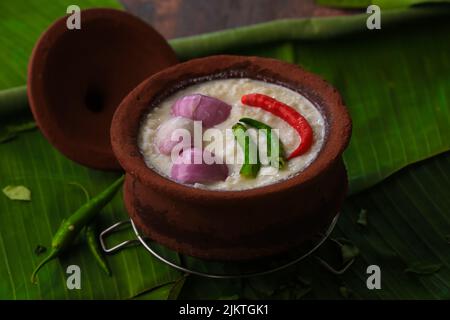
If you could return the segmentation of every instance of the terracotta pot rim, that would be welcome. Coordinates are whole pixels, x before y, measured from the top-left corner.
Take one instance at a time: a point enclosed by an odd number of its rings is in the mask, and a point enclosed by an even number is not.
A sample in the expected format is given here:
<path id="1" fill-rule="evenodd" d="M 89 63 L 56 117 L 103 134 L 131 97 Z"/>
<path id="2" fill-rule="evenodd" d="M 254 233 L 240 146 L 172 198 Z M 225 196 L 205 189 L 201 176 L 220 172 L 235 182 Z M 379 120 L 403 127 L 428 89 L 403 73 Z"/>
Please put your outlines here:
<path id="1" fill-rule="evenodd" d="M 309 184 L 337 160 L 348 145 L 351 134 L 351 119 L 338 91 L 318 76 L 307 71 L 295 65 L 273 59 L 257 57 L 222 55 L 218 55 L 193 60 L 170 67 L 151 76 L 134 89 L 122 102 L 114 114 L 111 130 L 111 141 L 114 152 L 118 160 L 127 173 L 138 179 L 142 183 L 158 191 L 188 200 L 201 201 L 222 201 L 263 197 L 285 191 L 299 185 Z M 326 120 L 326 140 L 316 159 L 303 171 L 288 179 L 269 185 L 247 190 L 229 191 L 207 190 L 192 187 L 177 183 L 161 175 L 147 166 L 144 161 L 137 144 L 137 136 L 142 117 L 147 114 L 152 104 L 195 80 L 204 79 L 205 82 L 209 76 L 227 78 L 250 78 L 266 81 L 285 86 L 304 95 L 316 105 Z"/>

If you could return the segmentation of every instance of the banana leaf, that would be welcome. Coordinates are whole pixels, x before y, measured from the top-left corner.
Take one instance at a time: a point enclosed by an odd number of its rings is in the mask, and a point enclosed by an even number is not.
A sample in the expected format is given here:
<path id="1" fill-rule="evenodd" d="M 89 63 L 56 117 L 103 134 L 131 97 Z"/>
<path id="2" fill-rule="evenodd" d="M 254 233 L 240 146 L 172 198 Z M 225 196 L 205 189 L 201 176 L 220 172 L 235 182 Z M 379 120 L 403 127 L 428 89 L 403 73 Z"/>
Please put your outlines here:
<path id="1" fill-rule="evenodd" d="M 60 17 L 65 15 L 68 6 L 74 4 L 74 1 L 60 0 L 34 0 L 30 1 L 22 0 L 17 0 L 13 1 L 0 1 L 0 42 L 1 46 L 0 55 L 0 90 L 22 85 L 26 83 L 26 67 L 33 47 L 40 34 L 55 20 Z M 102 7 L 121 8 L 120 4 L 115 0 L 80 0 L 75 3 L 82 9 L 96 7 Z"/>
<path id="2" fill-rule="evenodd" d="M 409 168 L 383 182 L 389 175 L 410 164 L 449 150 L 449 39 L 448 6 L 437 9 L 410 9 L 383 14 L 383 30 L 371 31 L 365 29 L 366 15 L 333 18 L 281 21 L 171 41 L 181 60 L 216 53 L 246 54 L 274 57 L 298 64 L 323 76 L 340 90 L 350 110 L 354 123 L 354 132 L 351 144 L 345 156 L 352 192 L 366 191 L 349 199 L 336 234 L 351 240 L 360 248 L 360 259 L 341 280 L 330 277 L 311 262 L 300 266 L 293 273 L 285 272 L 261 279 L 223 282 L 187 278 L 181 297 L 210 298 L 277 296 L 283 298 L 318 297 L 339 297 L 339 292 L 353 292 L 362 297 L 396 298 L 415 297 L 447 297 L 442 281 L 448 283 L 448 254 L 433 254 L 441 249 L 439 240 L 449 227 L 448 204 L 444 199 L 448 192 L 448 156 L 444 155 Z M 37 131 L 23 132 L 11 142 L 0 144 L 0 188 L 9 185 L 25 185 L 32 191 L 31 202 L 14 202 L 0 195 L 0 289 L 0 298 L 130 298 L 136 296 L 147 298 L 165 298 L 180 275 L 150 258 L 143 248 L 130 248 L 107 258 L 114 272 L 111 278 L 104 276 L 94 263 L 81 239 L 77 245 L 58 261 L 54 261 L 43 269 L 36 287 L 29 282 L 29 274 L 41 258 L 32 253 L 37 245 L 48 245 L 59 223 L 84 201 L 83 194 L 68 183 L 74 181 L 84 184 L 93 195 L 114 180 L 116 175 L 88 169 L 75 164 L 61 156 Z M 23 88 L 0 92 L 0 120 L 4 124 L 16 123 L 20 118 L 29 119 L 29 113 L 19 111 L 24 104 Z M 390 284 L 386 292 L 369 292 L 363 288 L 366 262 L 379 263 Z M 6 88 L 24 83 L 26 59 L 14 61 L 0 59 L 1 63 L 10 65 L 8 73 L 0 75 Z M 102 213 L 101 228 L 126 218 L 120 194 Z M 436 275 L 403 278 L 398 275 L 417 262 L 444 265 Z M 65 268 L 70 264 L 80 265 L 82 272 L 82 290 L 67 290 Z M 355 215 L 365 208 L 369 214 L 368 235 L 360 233 L 354 225 Z M 310 287 L 297 276 L 314 272 Z M 386 204 L 386 198 L 376 194 L 376 190 L 388 190 L 393 199 Z M 391 263 L 380 259 L 386 255 L 390 260 L 393 252 L 400 257 Z M 22 40 L 32 47 L 33 37 L 21 36 Z M 34 18 L 43 24 L 52 15 L 47 12 L 42 19 Z M 14 17 L 14 5 L 10 2 L 8 18 Z M 418 178 L 425 178 L 426 185 L 414 183 Z M 35 17 L 42 9 L 32 7 L 36 11 L 28 14 Z M 131 236 L 127 233 L 113 240 L 118 241 Z M 404 244 L 415 243 L 418 249 L 413 250 Z M 433 232 L 423 226 L 431 225 L 440 232 Z M 177 255 L 167 250 L 167 254 L 177 260 Z M 388 182 L 398 180 L 402 188 Z M 11 47 L 21 48 L 21 43 L 17 42 Z M 54 17 L 65 14 L 54 11 Z M 403 220 L 411 212 L 411 220 Z"/>
<path id="3" fill-rule="evenodd" d="M 186 298 L 218 298 L 236 295 L 243 299 L 262 298 L 317 298 L 322 299 L 349 298 L 418 299 L 449 298 L 449 271 L 450 253 L 445 235 L 448 234 L 450 218 L 448 209 L 450 185 L 446 173 L 449 169 L 450 126 L 449 115 L 450 71 L 448 58 L 450 39 L 449 6 L 436 9 L 412 9 L 383 12 L 382 29 L 375 33 L 365 28 L 366 14 L 351 17 L 310 20 L 283 21 L 278 24 L 270 23 L 239 29 L 236 33 L 225 31 L 194 38 L 173 40 L 172 44 L 183 57 L 201 56 L 214 53 L 216 49 L 212 44 L 223 38 L 224 42 L 217 44 L 222 52 L 275 57 L 298 64 L 322 76 L 336 86 L 343 96 L 351 112 L 354 127 L 352 141 L 344 155 L 352 194 L 367 190 L 348 199 L 334 236 L 349 239 L 359 248 L 360 254 L 352 268 L 341 277 L 337 277 L 320 268 L 312 259 L 291 270 L 257 279 L 229 282 L 189 278 L 182 296 Z M 382 290 L 368 290 L 366 286 L 366 267 L 371 264 L 379 265 L 383 274 Z M 425 277 L 404 273 L 407 268 L 417 263 L 443 267 L 438 273 Z M 369 211 L 369 227 L 362 231 L 356 222 L 362 209 Z M 394 177 L 386 179 L 389 175 L 412 163 L 443 152 L 445 154 L 403 170 Z M 257 34 L 264 34 L 264 38 L 259 38 Z M 279 42 L 273 41 L 279 35 Z"/>
<path id="4" fill-rule="evenodd" d="M 297 64 L 320 75 L 333 84 L 341 93 L 353 117 L 353 134 L 350 146 L 344 155 L 350 181 L 351 193 L 357 192 L 373 185 L 408 164 L 448 150 L 450 146 L 450 133 L 448 122 L 450 91 L 450 22 L 450 5 L 437 8 L 388 11 L 383 17 L 383 28 L 379 30 L 367 30 L 365 23 L 366 15 L 273 22 L 232 30 L 175 40 L 170 42 L 183 59 L 217 53 L 216 49 L 227 53 L 275 57 Z"/>
<path id="5" fill-rule="evenodd" d="M 316 4 L 327 6 L 347 8 L 366 8 L 372 4 L 377 5 L 382 9 L 402 8 L 420 4 L 421 5 L 437 4 L 441 3 L 450 2 L 447 0 L 316 0 Z"/>
<path id="6" fill-rule="evenodd" d="M 151 291 L 155 288 L 171 285 L 179 278 L 179 273 L 153 259 L 144 251 L 137 247 L 129 248 L 120 254 L 106 257 L 114 275 L 110 277 L 104 275 L 90 254 L 82 238 L 58 261 L 53 261 L 40 272 L 38 285 L 33 285 L 30 281 L 30 272 L 43 257 L 35 254 L 35 248 L 39 245 L 49 247 L 52 236 L 63 219 L 76 210 L 85 200 L 83 193 L 69 183 L 76 182 L 86 187 L 92 195 L 98 193 L 116 178 L 117 174 L 101 172 L 87 169 L 68 160 L 56 151 L 44 138 L 38 130 L 21 134 L 10 142 L 0 144 L 0 189 L 8 185 L 23 185 L 31 190 L 31 201 L 26 203 L 12 201 L 0 193 L 0 299 L 122 299 L 131 298 L 140 293 Z M 26 66 L 33 46 L 38 36 L 52 21 L 65 14 L 67 6 L 74 2 L 65 0 L 41 1 L 0 1 L 0 89 L 25 84 Z M 1 91 L 0 125 L 2 129 L 7 125 L 18 123 L 30 119 L 29 111 L 23 112 L 26 102 L 25 86 Z M 115 197 L 114 201 L 103 210 L 99 228 L 104 228 L 127 217 L 120 194 Z M 81 290 L 68 290 L 66 284 L 66 267 L 74 264 L 81 267 Z M 115 0 L 85 0 L 76 2 L 81 8 L 96 7 L 108 7 L 121 8 Z M 110 245 L 132 237 L 130 231 L 112 237 Z M 157 294 L 148 298 L 161 298 Z"/>
<path id="7" fill-rule="evenodd" d="M 450 226 L 450 153 L 446 153 L 409 166 L 403 169 L 379 184 L 347 199 L 337 227 L 332 237 L 350 239 L 359 250 L 359 254 L 351 268 L 341 276 L 334 275 L 321 266 L 314 256 L 289 269 L 270 276 L 234 281 L 206 280 L 201 278 L 189 278 L 180 298 L 199 299 L 219 299 L 225 296 L 236 296 L 242 299 L 391 299 L 450 299 L 450 252 L 449 248 Z M 381 289 L 368 290 L 366 284 L 369 275 L 366 271 L 369 265 L 378 265 L 381 271 Z M 340 268 L 340 259 L 333 257 L 339 254 L 338 248 L 331 247 L 326 252 L 319 251 L 318 256 L 324 258 L 335 268 Z M 438 266 L 438 271 L 431 274 L 421 274 L 420 270 L 414 273 L 406 272 L 408 268 L 419 263 L 425 266 Z M 358 225 L 357 221 L 362 209 L 367 210 L 367 226 Z M 343 294 L 344 287 L 347 293 Z"/>

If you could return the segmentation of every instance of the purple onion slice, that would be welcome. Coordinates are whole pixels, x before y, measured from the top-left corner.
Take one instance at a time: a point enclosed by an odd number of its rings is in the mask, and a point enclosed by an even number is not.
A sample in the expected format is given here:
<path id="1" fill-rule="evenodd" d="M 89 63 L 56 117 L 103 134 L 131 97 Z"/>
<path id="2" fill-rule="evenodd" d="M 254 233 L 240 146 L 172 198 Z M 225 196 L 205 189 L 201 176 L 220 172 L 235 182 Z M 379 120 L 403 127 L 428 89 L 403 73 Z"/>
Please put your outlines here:
<path id="1" fill-rule="evenodd" d="M 208 128 L 218 124 L 224 121 L 229 117 L 231 109 L 230 105 L 218 99 L 200 94 L 194 94 L 185 96 L 177 100 L 172 107 L 171 114 L 175 116 L 180 116 L 194 120 L 201 121 L 204 127 Z"/>
<path id="2" fill-rule="evenodd" d="M 178 182 L 190 184 L 199 183 L 205 183 L 225 180 L 228 175 L 228 168 L 226 164 L 215 163 L 209 164 L 205 163 L 203 156 L 214 156 L 210 152 L 197 148 L 190 148 L 182 152 L 173 164 L 172 167 L 170 177 Z"/>

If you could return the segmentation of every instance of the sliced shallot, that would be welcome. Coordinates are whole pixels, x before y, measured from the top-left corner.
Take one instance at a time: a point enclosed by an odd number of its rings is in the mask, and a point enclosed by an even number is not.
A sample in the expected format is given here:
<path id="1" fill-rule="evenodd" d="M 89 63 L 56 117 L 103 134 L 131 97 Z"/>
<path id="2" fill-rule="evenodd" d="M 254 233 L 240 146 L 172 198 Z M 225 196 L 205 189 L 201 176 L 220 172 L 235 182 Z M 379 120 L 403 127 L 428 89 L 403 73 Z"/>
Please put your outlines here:
<path id="1" fill-rule="evenodd" d="M 185 118 L 181 117 L 173 117 L 162 123 L 157 129 L 154 142 L 160 153 L 167 155 L 169 155 L 174 147 L 183 140 L 180 135 L 183 134 L 189 134 L 190 138 L 185 143 L 190 144 L 182 147 L 186 148 L 190 146 L 193 137 L 194 127 L 194 122 L 190 119 Z M 175 131 L 180 130 L 177 132 Z"/>
<path id="2" fill-rule="evenodd" d="M 226 179 L 228 175 L 228 168 L 226 164 L 215 163 L 209 164 L 205 163 L 203 156 L 213 156 L 213 154 L 198 148 L 191 148 L 183 151 L 172 165 L 171 174 L 171 178 L 181 183 L 186 183 L 190 184 L 197 183 L 205 183 L 217 181 L 222 181 Z"/>
<path id="3" fill-rule="evenodd" d="M 220 100 L 212 97 L 199 94 L 191 94 L 183 97 L 177 100 L 172 107 L 171 111 L 172 115 L 188 118 L 193 120 L 202 121 L 203 127 L 208 128 L 218 124 L 224 121 L 230 116 L 231 106 Z"/>

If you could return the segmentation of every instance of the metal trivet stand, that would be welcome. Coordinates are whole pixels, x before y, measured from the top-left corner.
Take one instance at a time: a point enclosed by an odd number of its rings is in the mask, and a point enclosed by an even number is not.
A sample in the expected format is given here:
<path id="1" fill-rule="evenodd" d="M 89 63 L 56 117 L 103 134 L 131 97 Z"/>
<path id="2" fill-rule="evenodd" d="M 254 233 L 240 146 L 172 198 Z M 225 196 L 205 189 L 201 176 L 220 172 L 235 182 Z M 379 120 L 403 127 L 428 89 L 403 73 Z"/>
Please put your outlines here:
<path id="1" fill-rule="evenodd" d="M 222 266 L 227 265 L 242 266 L 251 264 L 258 266 L 258 270 L 246 271 L 237 271 L 214 272 L 202 271 L 191 267 L 183 266 L 182 263 L 172 261 L 168 258 L 157 252 L 157 248 L 152 248 L 150 244 L 155 244 L 152 240 L 146 237 L 142 236 L 132 220 L 132 219 L 119 222 L 112 225 L 100 233 L 99 238 L 102 249 L 105 253 L 112 254 L 117 252 L 125 247 L 130 245 L 141 244 L 149 253 L 162 262 L 180 271 L 191 274 L 208 278 L 221 279 L 226 279 L 245 278 L 266 275 L 285 269 L 301 261 L 310 256 L 328 239 L 338 220 L 339 214 L 337 214 L 323 233 L 318 234 L 316 239 L 311 241 L 311 244 L 301 250 L 298 250 L 295 254 L 291 253 L 289 257 L 282 259 L 279 257 L 273 258 L 266 258 L 243 263 L 235 262 L 214 262 L 185 256 L 180 254 L 180 258 L 190 259 L 194 261 L 201 262 L 203 267 L 208 264 L 213 264 Z M 107 236 L 120 230 L 124 229 L 124 226 L 131 224 L 137 239 L 127 240 L 120 243 L 110 248 L 106 246 L 105 240 Z M 321 265 L 334 274 L 342 274 L 353 264 L 353 259 L 339 269 L 334 268 L 322 258 L 315 256 L 315 258 Z M 336 240 L 331 238 L 329 239 L 339 246 L 343 245 Z M 274 265 L 274 260 L 284 260 L 280 263 Z M 266 267 L 261 261 L 270 262 Z"/>

